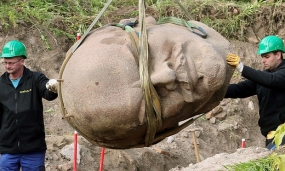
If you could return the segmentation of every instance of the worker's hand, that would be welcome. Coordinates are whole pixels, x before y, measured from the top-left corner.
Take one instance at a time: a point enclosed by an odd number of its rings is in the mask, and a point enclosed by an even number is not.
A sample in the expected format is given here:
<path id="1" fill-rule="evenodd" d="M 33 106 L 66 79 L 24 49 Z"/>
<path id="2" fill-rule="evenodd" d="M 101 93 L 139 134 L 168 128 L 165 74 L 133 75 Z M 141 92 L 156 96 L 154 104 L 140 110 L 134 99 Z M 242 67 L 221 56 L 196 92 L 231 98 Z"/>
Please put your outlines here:
<path id="1" fill-rule="evenodd" d="M 239 56 L 235 54 L 229 53 L 226 58 L 227 64 L 228 64 L 235 67 L 241 72 L 242 72 L 243 68 L 243 64 L 240 60 L 240 57 Z"/>
<path id="2" fill-rule="evenodd" d="M 58 83 L 56 79 L 50 79 L 46 84 L 46 88 L 50 91 L 55 92 L 53 93 L 57 93 L 58 85 Z"/>
<path id="3" fill-rule="evenodd" d="M 227 63 L 232 66 L 235 66 L 237 69 L 237 67 L 240 62 L 240 57 L 239 56 L 235 54 L 229 53 L 226 58 Z"/>

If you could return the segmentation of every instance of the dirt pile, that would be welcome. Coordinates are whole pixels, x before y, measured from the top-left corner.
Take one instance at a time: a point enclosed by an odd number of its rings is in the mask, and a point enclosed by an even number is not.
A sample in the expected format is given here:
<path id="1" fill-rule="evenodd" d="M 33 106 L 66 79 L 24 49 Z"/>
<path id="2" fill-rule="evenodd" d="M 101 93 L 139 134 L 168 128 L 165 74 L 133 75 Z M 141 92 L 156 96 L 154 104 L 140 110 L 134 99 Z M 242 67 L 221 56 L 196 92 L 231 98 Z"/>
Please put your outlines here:
<path id="1" fill-rule="evenodd" d="M 226 170 L 224 166 L 228 166 L 244 162 L 248 162 L 248 161 L 257 159 L 265 157 L 271 154 L 271 152 L 264 148 L 254 147 L 253 146 L 248 148 L 244 148 L 236 149 L 238 150 L 234 153 L 228 154 L 230 153 L 221 153 L 217 154 L 212 157 L 208 158 L 201 162 L 194 165 L 190 163 L 189 167 L 178 169 L 174 168 L 169 171 L 199 171 L 204 170 L 211 171 Z"/>

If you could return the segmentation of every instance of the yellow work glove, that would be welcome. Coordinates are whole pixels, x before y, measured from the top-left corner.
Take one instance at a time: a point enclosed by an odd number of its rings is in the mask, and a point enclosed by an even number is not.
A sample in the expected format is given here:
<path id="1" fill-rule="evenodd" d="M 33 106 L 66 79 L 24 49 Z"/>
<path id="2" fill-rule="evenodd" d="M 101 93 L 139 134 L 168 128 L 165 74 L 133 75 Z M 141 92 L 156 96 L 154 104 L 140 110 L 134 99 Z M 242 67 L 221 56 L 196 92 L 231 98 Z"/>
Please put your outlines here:
<path id="1" fill-rule="evenodd" d="M 239 56 L 235 54 L 229 53 L 226 58 L 227 64 L 228 64 L 235 67 L 236 67 L 241 73 L 243 69 L 243 65 L 241 61 L 240 62 L 240 58 Z"/>

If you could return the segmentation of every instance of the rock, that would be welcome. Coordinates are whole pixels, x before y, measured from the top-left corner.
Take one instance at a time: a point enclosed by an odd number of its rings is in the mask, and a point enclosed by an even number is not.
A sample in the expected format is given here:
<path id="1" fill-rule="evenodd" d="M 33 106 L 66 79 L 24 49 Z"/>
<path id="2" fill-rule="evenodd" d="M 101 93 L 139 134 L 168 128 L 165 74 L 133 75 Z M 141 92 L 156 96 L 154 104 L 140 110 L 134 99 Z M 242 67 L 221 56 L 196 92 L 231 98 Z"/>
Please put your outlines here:
<path id="1" fill-rule="evenodd" d="M 224 131 L 227 130 L 232 129 L 233 125 L 229 123 L 225 122 L 221 122 L 218 126 L 218 130 L 220 131 Z"/>
<path id="2" fill-rule="evenodd" d="M 195 131 L 195 135 L 196 137 L 200 137 L 201 133 L 200 131 Z"/>
<path id="3" fill-rule="evenodd" d="M 60 157 L 56 154 L 54 153 L 50 154 L 52 155 L 52 160 L 57 161 L 58 161 Z"/>
<path id="4" fill-rule="evenodd" d="M 47 144 L 54 146 L 53 147 L 61 148 L 68 144 L 67 139 L 63 136 L 55 137 L 51 135 L 52 136 L 46 136 L 46 141 L 48 142 L 52 142 Z M 51 146 L 50 148 L 52 148 Z"/>
<path id="5" fill-rule="evenodd" d="M 73 164 L 72 161 L 69 161 L 69 162 L 59 165 L 58 164 L 58 169 L 62 171 L 71 171 L 72 169 Z"/>
<path id="6" fill-rule="evenodd" d="M 217 113 L 219 114 L 215 115 L 215 119 L 216 118 L 221 121 L 226 119 L 227 115 L 227 113 L 225 112 L 220 112 L 222 113 Z"/>
<path id="7" fill-rule="evenodd" d="M 185 138 L 188 138 L 189 137 L 187 132 L 182 132 L 181 136 Z"/>
<path id="8" fill-rule="evenodd" d="M 67 145 L 65 147 L 64 146 L 60 152 L 60 154 L 64 156 L 65 158 L 69 160 L 73 160 L 74 148 L 74 143 Z M 77 164 L 80 164 L 80 146 L 81 145 L 77 144 Z"/>
<path id="9" fill-rule="evenodd" d="M 239 127 L 238 122 L 234 122 L 233 127 L 234 129 L 238 129 Z"/>
<path id="10" fill-rule="evenodd" d="M 221 106 L 218 106 L 216 107 L 212 110 L 213 114 L 213 116 L 215 116 L 224 110 L 223 109 Z"/>
<path id="11" fill-rule="evenodd" d="M 254 110 L 254 105 L 252 101 L 249 101 L 248 106 L 249 109 Z"/>
<path id="12" fill-rule="evenodd" d="M 223 107 L 219 106 L 217 106 L 217 107 L 213 109 L 204 116 L 206 117 L 204 118 L 209 119 L 217 115 L 221 112 L 223 111 Z"/>
<path id="13" fill-rule="evenodd" d="M 217 118 L 213 117 L 211 118 L 210 119 L 210 123 L 215 124 L 216 123 L 216 119 Z"/>
<path id="14" fill-rule="evenodd" d="M 168 137 L 167 138 L 167 143 L 172 143 L 175 139 L 175 137 L 174 136 L 170 136 Z"/>
<path id="15" fill-rule="evenodd" d="M 170 153 L 164 150 L 159 149 L 161 148 L 154 147 L 154 150 L 159 153 L 162 154 L 166 155 L 170 157 Z"/>
<path id="16" fill-rule="evenodd" d="M 242 128 L 241 131 L 242 129 L 242 133 L 246 133 L 247 132 L 247 128 Z"/>
<path id="17" fill-rule="evenodd" d="M 209 119 L 213 117 L 213 112 L 211 111 L 209 111 L 205 116 L 206 119 Z"/>
<path id="18" fill-rule="evenodd" d="M 230 99 L 225 99 L 220 102 L 220 106 L 226 106 L 229 102 Z"/>

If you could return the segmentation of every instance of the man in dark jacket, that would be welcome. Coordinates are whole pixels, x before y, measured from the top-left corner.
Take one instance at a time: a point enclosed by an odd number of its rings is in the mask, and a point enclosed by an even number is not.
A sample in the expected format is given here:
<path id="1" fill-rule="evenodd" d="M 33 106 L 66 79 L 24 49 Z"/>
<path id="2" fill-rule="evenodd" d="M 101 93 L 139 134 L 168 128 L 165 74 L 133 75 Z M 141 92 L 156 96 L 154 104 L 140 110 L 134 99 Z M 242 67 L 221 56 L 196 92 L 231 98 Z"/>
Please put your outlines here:
<path id="1" fill-rule="evenodd" d="M 45 152 L 47 148 L 45 140 L 45 132 L 43 116 L 43 110 L 42 97 L 50 101 L 57 98 L 57 82 L 53 79 L 49 80 L 44 74 L 31 71 L 24 66 L 24 60 L 27 59 L 27 54 L 25 45 L 21 42 L 17 40 L 12 40 L 5 44 L 2 50 L 1 58 L 4 58 L 2 63 L 5 67 L 6 71 L 0 78 L 0 151 L 1 155 L 0 160 L 0 171 L 19 171 L 20 167 L 24 171 L 40 171 L 45 170 L 44 162 L 45 160 Z"/>
<path id="2" fill-rule="evenodd" d="M 259 71 L 244 65 L 243 64 L 238 56 L 230 53 L 227 57 L 227 63 L 236 67 L 241 72 L 242 76 L 246 78 L 246 80 L 238 83 L 239 84 L 230 84 L 226 93 L 225 98 L 245 98 L 250 96 L 257 95 L 259 103 L 259 113 L 260 117 L 258 123 L 260 127 L 261 132 L 263 136 L 268 137 L 269 132 L 276 130 L 279 125 L 285 123 L 285 61 L 283 58 L 283 54 L 285 51 L 283 40 L 277 36 L 270 35 L 262 39 L 259 45 L 258 49 L 257 54 L 261 55 L 262 62 L 264 66 L 264 71 Z M 272 140 L 267 138 L 266 141 L 266 147 L 269 149 L 273 149 L 274 147 Z"/>

